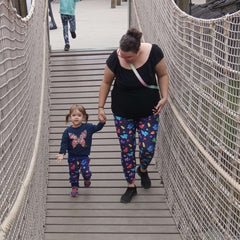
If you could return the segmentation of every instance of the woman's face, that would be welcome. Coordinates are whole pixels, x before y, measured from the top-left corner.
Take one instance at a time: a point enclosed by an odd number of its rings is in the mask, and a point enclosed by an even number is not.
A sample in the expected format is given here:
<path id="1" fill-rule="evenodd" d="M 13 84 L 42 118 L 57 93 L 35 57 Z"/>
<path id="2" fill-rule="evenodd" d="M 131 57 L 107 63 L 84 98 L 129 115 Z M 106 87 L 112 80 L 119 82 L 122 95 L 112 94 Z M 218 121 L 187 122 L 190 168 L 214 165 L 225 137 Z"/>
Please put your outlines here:
<path id="1" fill-rule="evenodd" d="M 120 49 L 117 51 L 117 53 L 119 57 L 124 59 L 127 63 L 133 63 L 136 59 L 138 55 L 138 53 L 130 52 L 132 51 L 126 52 L 125 52 Z"/>

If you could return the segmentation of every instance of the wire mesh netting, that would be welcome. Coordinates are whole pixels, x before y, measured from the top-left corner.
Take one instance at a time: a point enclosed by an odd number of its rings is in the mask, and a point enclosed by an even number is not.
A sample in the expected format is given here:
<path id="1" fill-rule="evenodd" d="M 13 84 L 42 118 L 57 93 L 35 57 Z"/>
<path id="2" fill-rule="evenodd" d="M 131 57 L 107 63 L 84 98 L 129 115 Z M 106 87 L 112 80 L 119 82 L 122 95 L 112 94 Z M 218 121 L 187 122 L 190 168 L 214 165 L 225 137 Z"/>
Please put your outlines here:
<path id="1" fill-rule="evenodd" d="M 170 208 L 184 239 L 214 239 L 218 240 L 225 239 L 240 239 L 239 225 L 240 221 L 240 171 L 239 167 L 240 163 L 240 54 L 240 12 L 217 19 L 206 20 L 193 18 L 180 10 L 172 0 L 138 0 L 131 2 L 130 25 L 136 27 L 142 31 L 146 42 L 157 43 L 164 51 L 170 78 L 170 90 L 169 103 L 161 115 L 158 148 L 158 166 L 163 178 Z"/>

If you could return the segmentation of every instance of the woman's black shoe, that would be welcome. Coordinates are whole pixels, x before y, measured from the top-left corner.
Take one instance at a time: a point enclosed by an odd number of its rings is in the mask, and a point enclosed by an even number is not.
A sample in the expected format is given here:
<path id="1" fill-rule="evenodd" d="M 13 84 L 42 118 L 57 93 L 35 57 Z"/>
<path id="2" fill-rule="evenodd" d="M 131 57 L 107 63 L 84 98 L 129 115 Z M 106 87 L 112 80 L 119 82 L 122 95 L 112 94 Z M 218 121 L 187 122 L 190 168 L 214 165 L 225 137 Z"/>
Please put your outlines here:
<path id="1" fill-rule="evenodd" d="M 123 203 L 127 203 L 131 202 L 133 196 L 137 195 L 137 190 L 136 186 L 134 187 L 128 187 L 126 191 L 122 196 L 120 202 Z"/>
<path id="2" fill-rule="evenodd" d="M 137 169 L 137 172 L 138 174 L 141 178 L 141 186 L 145 189 L 149 189 L 151 186 L 151 181 L 148 175 L 148 172 L 141 172 L 140 169 L 140 165 Z"/>

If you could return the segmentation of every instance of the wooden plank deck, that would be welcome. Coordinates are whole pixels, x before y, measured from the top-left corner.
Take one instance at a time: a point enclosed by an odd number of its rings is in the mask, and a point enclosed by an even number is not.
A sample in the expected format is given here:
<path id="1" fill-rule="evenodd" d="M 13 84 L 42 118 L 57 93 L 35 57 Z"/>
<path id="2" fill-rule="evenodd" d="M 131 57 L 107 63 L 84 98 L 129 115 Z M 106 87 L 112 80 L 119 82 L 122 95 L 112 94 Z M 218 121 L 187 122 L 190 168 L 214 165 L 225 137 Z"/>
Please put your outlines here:
<path id="1" fill-rule="evenodd" d="M 110 109 L 110 99 L 108 98 L 106 105 L 106 110 L 108 121 L 105 127 L 98 133 L 94 134 L 91 158 L 92 184 L 90 188 L 79 187 L 79 195 L 75 198 L 70 198 L 71 189 L 68 180 L 68 167 L 66 157 L 59 166 L 54 158 L 59 150 L 62 133 L 66 127 L 65 116 L 72 104 L 78 103 L 85 106 L 89 115 L 89 122 L 97 123 L 98 92 L 106 60 L 112 50 L 96 51 L 66 53 L 56 52 L 51 54 L 50 63 L 50 141 L 48 187 L 45 236 L 45 240 L 71 240 L 80 239 L 103 240 L 118 240 L 122 239 L 135 240 L 181 240 L 180 236 L 168 208 L 163 187 L 160 183 L 160 179 L 153 162 L 149 169 L 153 188 L 146 190 L 140 187 L 140 179 L 136 175 L 136 184 L 138 188 L 138 195 L 128 204 L 120 204 L 120 198 L 126 188 L 126 182 L 123 175 L 120 160 L 120 150 L 114 127 L 113 118 Z M 80 178 L 80 185 L 83 186 L 83 182 Z"/>

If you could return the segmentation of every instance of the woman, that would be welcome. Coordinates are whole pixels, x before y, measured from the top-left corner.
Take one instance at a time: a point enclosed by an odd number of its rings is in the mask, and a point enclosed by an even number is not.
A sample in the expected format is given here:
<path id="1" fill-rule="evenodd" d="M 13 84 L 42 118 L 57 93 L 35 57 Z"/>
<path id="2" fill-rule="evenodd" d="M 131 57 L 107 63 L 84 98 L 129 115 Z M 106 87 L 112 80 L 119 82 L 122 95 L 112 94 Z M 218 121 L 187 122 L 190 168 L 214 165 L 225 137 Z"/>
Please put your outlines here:
<path id="1" fill-rule="evenodd" d="M 107 60 L 103 79 L 101 85 L 99 95 L 99 114 L 98 112 L 99 121 L 106 121 L 106 116 L 104 110 L 104 106 L 113 81 L 115 78 L 114 86 L 112 92 L 112 101 L 111 106 L 114 117 L 116 129 L 119 139 L 121 150 L 121 160 L 124 174 L 128 184 L 127 190 L 121 197 L 121 202 L 126 203 L 131 202 L 132 197 L 137 194 L 137 189 L 135 183 L 135 177 L 136 161 L 135 156 L 136 140 L 135 135 L 137 130 L 139 138 L 140 165 L 137 169 L 137 173 L 141 178 L 141 186 L 146 189 L 151 187 L 151 181 L 148 175 L 147 169 L 154 155 L 156 139 L 158 128 L 159 114 L 167 101 L 168 96 L 169 80 L 163 53 L 157 45 L 148 43 L 141 43 L 142 33 L 132 27 L 120 40 L 120 47 L 111 54 Z M 161 97 L 157 88 L 156 76 L 157 76 Z M 134 65 L 135 69 L 131 70 Z M 137 73 L 133 72 L 137 69 Z"/>

